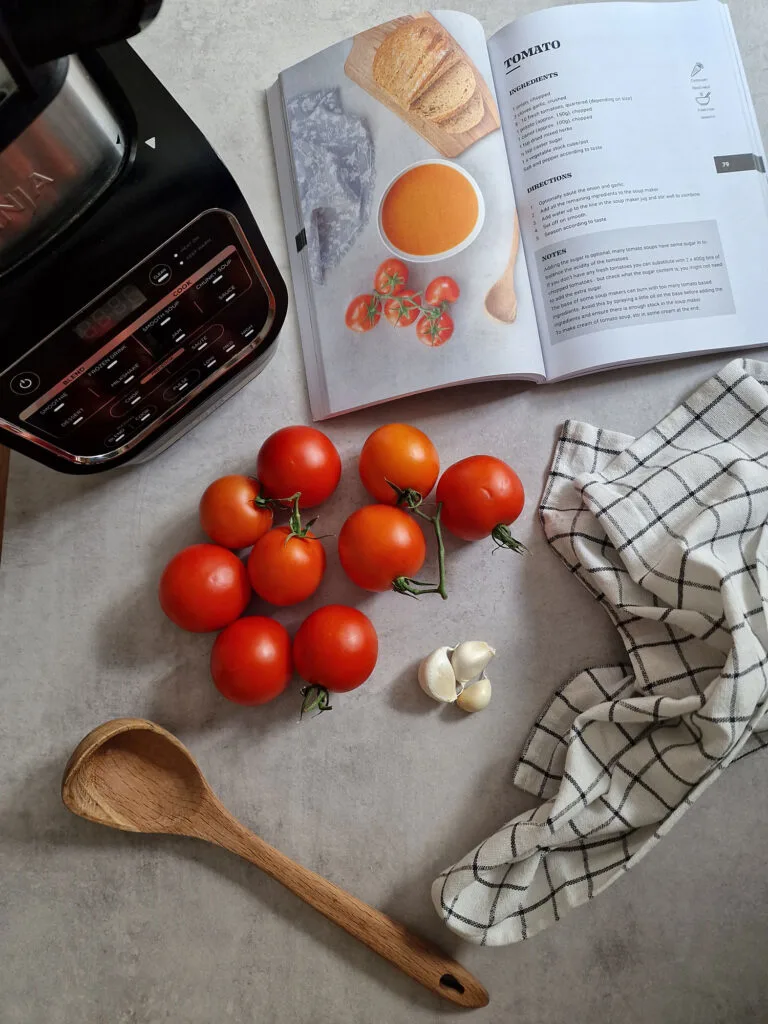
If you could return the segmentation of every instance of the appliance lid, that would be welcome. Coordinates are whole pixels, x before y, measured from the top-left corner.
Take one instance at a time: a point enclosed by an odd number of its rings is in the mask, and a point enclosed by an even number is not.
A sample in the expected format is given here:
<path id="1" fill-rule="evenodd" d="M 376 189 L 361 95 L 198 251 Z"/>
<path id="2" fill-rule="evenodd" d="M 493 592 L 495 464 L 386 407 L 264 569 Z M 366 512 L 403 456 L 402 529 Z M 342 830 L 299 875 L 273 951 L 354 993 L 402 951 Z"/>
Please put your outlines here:
<path id="1" fill-rule="evenodd" d="M 34 66 L 85 50 L 124 40 L 140 32 L 156 17 L 163 0 L 0 0 L 0 22 L 4 21 L 7 35 L 20 59 L 29 66 Z"/>

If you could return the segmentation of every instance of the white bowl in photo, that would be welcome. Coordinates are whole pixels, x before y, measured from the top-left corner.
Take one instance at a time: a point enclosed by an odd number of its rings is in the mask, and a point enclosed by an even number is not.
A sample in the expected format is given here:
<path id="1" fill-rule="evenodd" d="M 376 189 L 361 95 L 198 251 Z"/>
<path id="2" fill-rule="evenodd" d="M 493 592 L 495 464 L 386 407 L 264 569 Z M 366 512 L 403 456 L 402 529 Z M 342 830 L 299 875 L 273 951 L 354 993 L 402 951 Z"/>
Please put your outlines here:
<path id="1" fill-rule="evenodd" d="M 466 249 L 477 237 L 483 226 L 485 214 L 485 206 L 482 192 L 473 177 L 463 168 L 455 162 L 438 158 L 431 158 L 414 163 L 402 169 L 389 183 L 383 193 L 378 205 L 377 222 L 380 236 L 387 249 L 393 254 L 406 262 L 417 263 L 428 263 L 452 257 Z M 431 254 L 415 254 L 402 250 L 392 243 L 385 232 L 382 220 L 385 203 L 392 188 L 402 177 L 415 168 L 428 165 L 441 165 L 446 166 L 463 176 L 473 189 L 477 202 L 477 217 L 473 227 L 463 240 L 449 249 Z"/>

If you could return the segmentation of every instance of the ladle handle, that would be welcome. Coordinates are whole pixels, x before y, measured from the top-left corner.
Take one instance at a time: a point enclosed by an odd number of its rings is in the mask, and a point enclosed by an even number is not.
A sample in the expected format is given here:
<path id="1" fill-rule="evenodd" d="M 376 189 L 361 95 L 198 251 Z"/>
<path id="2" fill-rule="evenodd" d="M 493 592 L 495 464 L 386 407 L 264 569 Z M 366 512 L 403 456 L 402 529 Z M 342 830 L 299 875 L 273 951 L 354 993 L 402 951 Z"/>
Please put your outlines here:
<path id="1" fill-rule="evenodd" d="M 488 1004 L 488 993 L 475 977 L 459 964 L 446 956 L 439 948 L 412 933 L 402 925 L 337 886 L 325 878 L 298 864 L 251 832 L 219 805 L 206 822 L 205 833 L 198 832 L 199 836 L 240 856 L 256 865 L 312 907 L 432 992 L 457 1005 L 466 1008 L 479 1008 Z"/>

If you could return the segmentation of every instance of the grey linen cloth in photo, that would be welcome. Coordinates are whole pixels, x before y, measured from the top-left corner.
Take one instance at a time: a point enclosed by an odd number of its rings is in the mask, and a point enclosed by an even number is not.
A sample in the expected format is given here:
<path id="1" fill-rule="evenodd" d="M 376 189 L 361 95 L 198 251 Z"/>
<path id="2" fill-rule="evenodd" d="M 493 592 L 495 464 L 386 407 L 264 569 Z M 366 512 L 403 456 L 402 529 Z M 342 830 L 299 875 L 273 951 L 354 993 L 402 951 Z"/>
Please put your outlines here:
<path id="1" fill-rule="evenodd" d="M 375 178 L 374 149 L 371 133 L 364 118 L 343 111 L 338 88 L 306 92 L 292 99 L 287 105 L 288 124 L 296 177 L 296 183 L 306 232 L 311 278 L 316 283 L 322 283 L 328 270 L 340 263 L 369 219 Z"/>
<path id="2" fill-rule="evenodd" d="M 470 941 L 497 946 L 533 936 L 602 891 L 642 858 L 719 775 L 737 759 L 768 744 L 768 622 L 768 364 L 741 359 L 728 364 L 657 425 L 637 439 L 572 421 L 563 425 L 539 513 L 549 544 L 609 614 L 626 648 L 628 664 L 585 670 L 556 692 L 532 730 L 516 770 L 515 785 L 543 800 L 537 808 L 519 815 L 438 878 L 431 889 L 435 906 L 447 925 Z"/>

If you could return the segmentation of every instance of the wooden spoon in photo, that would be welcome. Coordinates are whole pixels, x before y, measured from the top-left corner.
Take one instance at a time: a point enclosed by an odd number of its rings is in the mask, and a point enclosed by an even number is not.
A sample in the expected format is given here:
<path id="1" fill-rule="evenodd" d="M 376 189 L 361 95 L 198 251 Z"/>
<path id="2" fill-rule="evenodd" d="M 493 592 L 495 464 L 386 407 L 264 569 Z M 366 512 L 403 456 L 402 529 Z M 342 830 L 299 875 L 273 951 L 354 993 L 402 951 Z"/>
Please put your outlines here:
<path id="1" fill-rule="evenodd" d="M 465 968 L 442 953 L 440 949 L 317 874 L 297 864 L 261 839 L 232 816 L 216 797 L 188 750 L 175 736 L 150 721 L 126 718 L 113 720 L 96 728 L 79 743 L 66 766 L 62 783 L 62 799 L 70 811 L 94 822 L 130 832 L 175 834 L 200 839 L 226 849 L 255 864 L 305 902 L 434 993 L 459 1006 L 472 1009 L 487 1006 L 489 998 L 485 989 Z"/>
<path id="2" fill-rule="evenodd" d="M 491 287 L 485 297 L 485 309 L 489 316 L 498 322 L 509 324 L 515 321 L 517 314 L 517 300 L 514 281 L 514 271 L 519 248 L 520 236 L 518 215 L 515 210 L 512 245 L 509 260 L 501 277 Z"/>

